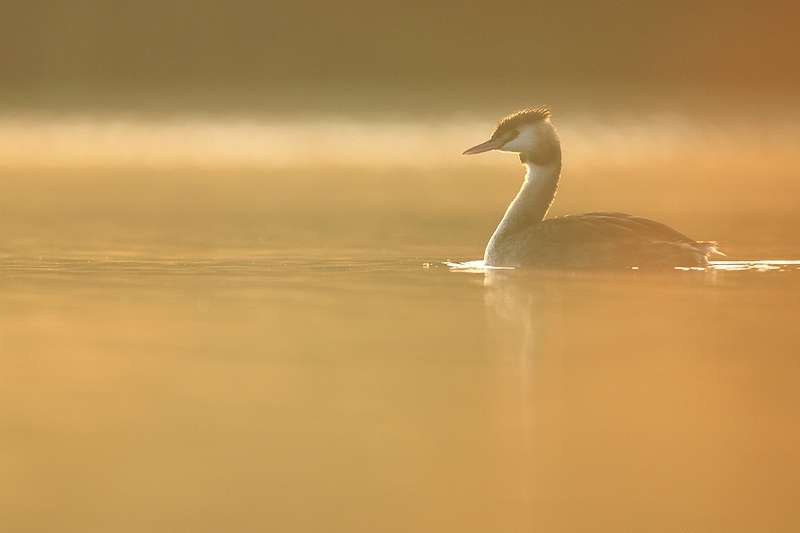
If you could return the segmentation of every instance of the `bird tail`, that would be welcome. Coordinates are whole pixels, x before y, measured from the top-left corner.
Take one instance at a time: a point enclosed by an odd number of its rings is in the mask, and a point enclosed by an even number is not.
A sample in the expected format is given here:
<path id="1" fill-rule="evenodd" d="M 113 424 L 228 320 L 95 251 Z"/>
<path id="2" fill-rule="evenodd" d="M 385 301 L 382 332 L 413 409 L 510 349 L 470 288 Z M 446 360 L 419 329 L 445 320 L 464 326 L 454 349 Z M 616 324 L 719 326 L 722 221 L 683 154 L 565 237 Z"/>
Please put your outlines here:
<path id="1" fill-rule="evenodd" d="M 727 256 L 722 251 L 718 249 L 718 243 L 714 241 L 697 241 L 697 248 L 700 252 L 704 254 L 706 258 L 712 255 Z"/>

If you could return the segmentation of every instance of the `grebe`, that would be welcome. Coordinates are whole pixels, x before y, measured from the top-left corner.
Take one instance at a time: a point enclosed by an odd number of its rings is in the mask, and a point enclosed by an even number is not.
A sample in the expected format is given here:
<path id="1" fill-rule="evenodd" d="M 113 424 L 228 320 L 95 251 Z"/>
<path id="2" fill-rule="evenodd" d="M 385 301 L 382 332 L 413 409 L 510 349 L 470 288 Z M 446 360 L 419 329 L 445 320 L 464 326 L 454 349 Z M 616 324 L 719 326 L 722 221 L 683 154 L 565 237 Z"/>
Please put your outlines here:
<path id="1" fill-rule="evenodd" d="M 521 267 L 532 266 L 561 268 L 582 267 L 701 266 L 708 265 L 708 255 L 718 252 L 714 242 L 696 241 L 661 223 L 627 214 L 612 212 L 595 212 L 544 219 L 556 195 L 562 164 L 560 139 L 550 120 L 551 110 L 547 105 L 519 111 L 502 119 L 496 127 L 490 139 L 465 151 L 463 155 L 477 154 L 493 150 L 518 153 L 527 170 L 522 187 L 508 208 L 486 247 L 484 261 L 488 266 Z"/>

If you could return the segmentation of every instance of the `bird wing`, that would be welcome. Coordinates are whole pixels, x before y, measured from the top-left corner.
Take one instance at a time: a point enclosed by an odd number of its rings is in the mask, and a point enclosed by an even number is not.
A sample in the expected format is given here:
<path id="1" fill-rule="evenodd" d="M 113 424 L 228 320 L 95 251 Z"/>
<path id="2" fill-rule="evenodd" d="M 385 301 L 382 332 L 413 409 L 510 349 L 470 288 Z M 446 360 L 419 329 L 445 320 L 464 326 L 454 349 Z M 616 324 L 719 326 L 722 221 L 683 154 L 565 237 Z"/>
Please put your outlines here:
<path id="1" fill-rule="evenodd" d="M 536 266 L 591 266 L 700 265 L 705 264 L 707 256 L 715 251 L 713 243 L 698 242 L 663 224 L 652 220 L 617 212 L 594 212 L 547 219 L 524 229 L 516 237 L 516 249 L 529 251 L 514 264 Z"/>
<path id="2" fill-rule="evenodd" d="M 614 212 L 592 212 L 581 214 L 564 216 L 545 220 L 531 227 L 536 236 L 537 240 L 580 243 L 585 242 L 597 243 L 606 241 L 625 242 L 630 243 L 640 241 L 657 241 L 677 243 L 696 244 L 696 241 L 664 224 L 648 219 L 627 214 Z"/>

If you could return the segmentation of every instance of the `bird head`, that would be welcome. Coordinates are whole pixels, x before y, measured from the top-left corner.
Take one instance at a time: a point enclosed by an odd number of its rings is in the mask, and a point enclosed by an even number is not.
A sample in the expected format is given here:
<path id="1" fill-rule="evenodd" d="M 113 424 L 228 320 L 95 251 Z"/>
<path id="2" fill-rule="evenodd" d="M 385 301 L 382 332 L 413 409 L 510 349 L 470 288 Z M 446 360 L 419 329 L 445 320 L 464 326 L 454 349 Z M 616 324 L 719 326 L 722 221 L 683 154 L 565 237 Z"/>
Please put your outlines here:
<path id="1" fill-rule="evenodd" d="M 519 111 L 502 119 L 496 127 L 490 139 L 463 152 L 463 155 L 472 155 L 493 150 L 518 153 L 522 162 L 543 165 L 559 161 L 561 156 L 560 145 L 556 131 L 550 122 L 551 111 L 548 106 L 540 106 Z"/>

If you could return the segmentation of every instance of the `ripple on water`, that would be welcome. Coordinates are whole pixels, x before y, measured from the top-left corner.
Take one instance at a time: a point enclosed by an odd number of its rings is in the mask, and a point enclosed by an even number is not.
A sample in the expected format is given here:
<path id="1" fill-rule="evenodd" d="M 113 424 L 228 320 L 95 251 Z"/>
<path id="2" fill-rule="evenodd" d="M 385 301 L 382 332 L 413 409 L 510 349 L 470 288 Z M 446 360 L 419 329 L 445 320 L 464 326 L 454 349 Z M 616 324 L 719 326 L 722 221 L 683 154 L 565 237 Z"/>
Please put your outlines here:
<path id="1" fill-rule="evenodd" d="M 128 259 L 105 259 L 13 258 L 0 259 L 0 272 L 7 275 L 20 274 L 48 273 L 52 275 L 104 274 L 153 275 L 262 275 L 269 274 L 340 273 L 403 272 L 424 270 L 446 266 L 451 272 L 468 273 L 483 273 L 514 269 L 510 267 L 495 267 L 485 265 L 483 260 L 476 260 L 459 262 L 426 260 L 418 258 L 407 258 L 374 260 L 320 259 L 294 258 L 281 258 L 249 259 L 195 259 L 191 260 L 168 258 Z M 756 260 L 752 261 L 713 261 L 706 267 L 675 267 L 675 271 L 770 272 L 784 272 L 800 270 L 800 260 Z M 639 269 L 634 267 L 626 271 Z"/>
<path id="2" fill-rule="evenodd" d="M 707 267 L 675 267 L 674 270 L 683 271 L 702 271 L 706 270 L 723 271 L 753 271 L 757 272 L 774 271 L 789 271 L 800 270 L 800 260 L 757 260 L 755 261 L 711 261 Z M 483 260 L 474 260 L 476 261 L 456 262 L 444 262 L 452 271 L 456 272 L 479 273 L 486 272 L 490 270 L 515 270 L 510 267 L 495 267 L 485 265 Z M 633 267 L 625 270 L 638 270 L 638 267 Z"/>
<path id="3" fill-rule="evenodd" d="M 66 258 L 17 258 L 0 259 L 0 273 L 7 276 L 41 274 L 72 276 L 78 275 L 117 274 L 148 276 L 158 275 L 173 276 L 198 275 L 232 275 L 237 276 L 281 274 L 328 273 L 342 272 L 357 273 L 420 271 L 442 263 L 415 258 L 362 260 L 306 258 L 218 259 L 143 258 L 139 259 L 95 258 L 88 259 Z"/>

